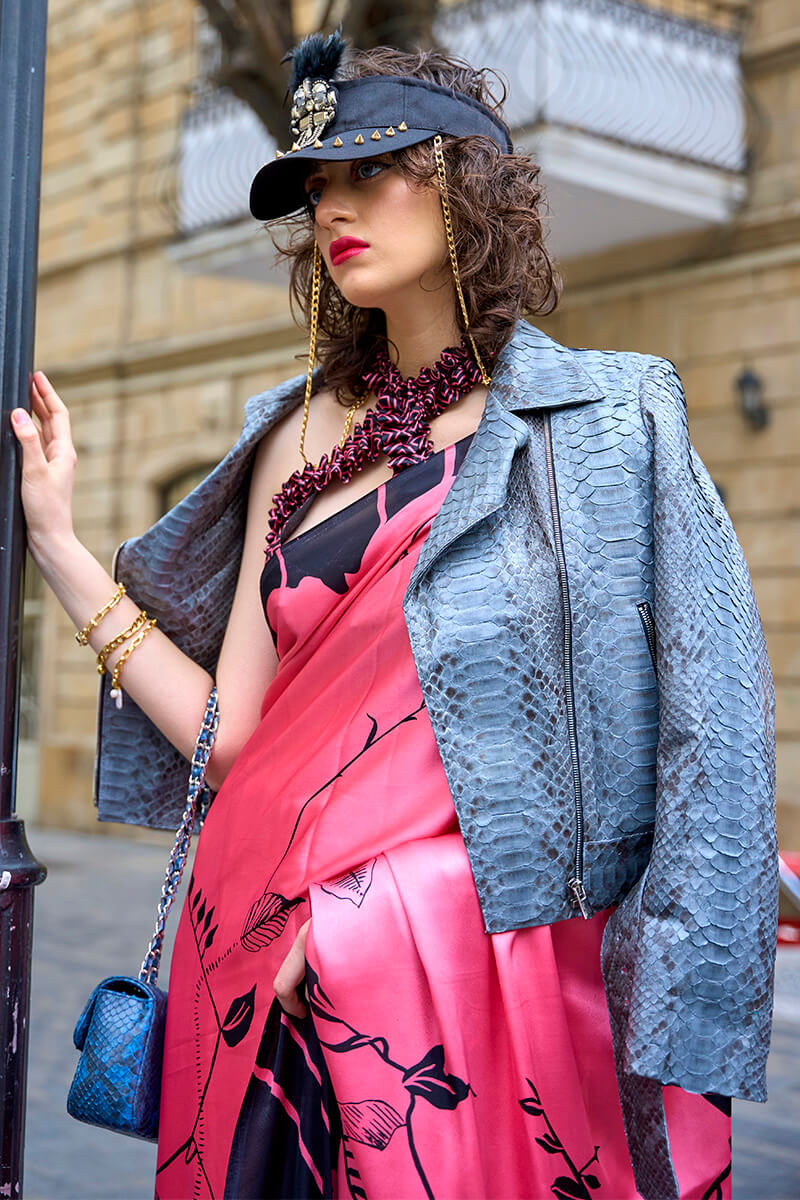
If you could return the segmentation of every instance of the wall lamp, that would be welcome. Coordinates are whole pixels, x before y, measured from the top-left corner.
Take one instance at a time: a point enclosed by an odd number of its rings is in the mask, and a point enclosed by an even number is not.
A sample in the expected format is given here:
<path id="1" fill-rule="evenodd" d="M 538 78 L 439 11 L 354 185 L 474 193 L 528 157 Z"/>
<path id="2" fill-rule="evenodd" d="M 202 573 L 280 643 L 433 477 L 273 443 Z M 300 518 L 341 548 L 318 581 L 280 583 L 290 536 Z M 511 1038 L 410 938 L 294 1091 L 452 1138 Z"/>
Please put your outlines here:
<path id="1" fill-rule="evenodd" d="M 739 409 L 746 420 L 754 430 L 761 430 L 768 424 L 770 417 L 770 411 L 765 405 L 763 399 L 763 382 L 760 377 L 750 370 L 745 368 L 738 376 L 735 384 L 738 395 Z"/>

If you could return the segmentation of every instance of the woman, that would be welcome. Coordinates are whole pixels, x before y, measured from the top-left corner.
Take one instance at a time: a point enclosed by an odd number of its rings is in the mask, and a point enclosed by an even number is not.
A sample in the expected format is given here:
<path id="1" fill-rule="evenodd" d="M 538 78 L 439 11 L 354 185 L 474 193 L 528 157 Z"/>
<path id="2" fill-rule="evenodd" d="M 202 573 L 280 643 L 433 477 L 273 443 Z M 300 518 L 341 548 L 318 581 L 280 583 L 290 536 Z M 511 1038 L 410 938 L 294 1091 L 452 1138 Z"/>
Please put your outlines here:
<path id="1" fill-rule="evenodd" d="M 74 460 L 66 409 L 40 372 L 33 380 L 41 433 L 16 413 L 31 552 L 67 611 L 110 671 L 136 641 L 103 699 L 97 785 L 102 817 L 161 823 L 180 787 L 214 673 L 222 712 L 208 777 L 217 795 L 204 823 L 172 960 L 156 1189 L 159 1196 L 523 1197 L 710 1197 L 730 1194 L 730 1095 L 763 1100 L 776 920 L 771 678 L 745 565 L 718 495 L 688 443 L 681 383 L 665 359 L 563 348 L 521 318 L 553 307 L 559 291 L 541 239 L 537 169 L 513 147 L 482 75 L 439 55 L 355 54 L 339 75 L 340 41 L 308 38 L 294 54 L 293 147 L 256 175 L 250 206 L 260 220 L 302 213 L 291 248 L 294 290 L 312 325 L 308 375 L 249 401 L 242 438 L 210 477 L 151 531 L 121 549 L 115 569 L 160 630 L 74 538 L 68 509 Z M 311 377 L 318 334 L 323 373 Z"/>

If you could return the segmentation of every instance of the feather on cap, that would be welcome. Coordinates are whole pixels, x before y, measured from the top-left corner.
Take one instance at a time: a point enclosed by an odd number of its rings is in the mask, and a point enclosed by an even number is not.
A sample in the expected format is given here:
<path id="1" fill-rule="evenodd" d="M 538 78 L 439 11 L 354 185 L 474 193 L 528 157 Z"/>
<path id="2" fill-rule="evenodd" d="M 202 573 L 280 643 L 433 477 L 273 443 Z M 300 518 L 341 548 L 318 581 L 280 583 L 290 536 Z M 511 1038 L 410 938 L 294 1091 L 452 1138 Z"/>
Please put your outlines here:
<path id="1" fill-rule="evenodd" d="M 326 37 L 319 33 L 307 35 L 281 61 L 292 61 L 292 75 L 289 85 L 289 91 L 294 92 L 306 78 L 332 80 L 339 65 L 347 44 L 338 30 Z"/>

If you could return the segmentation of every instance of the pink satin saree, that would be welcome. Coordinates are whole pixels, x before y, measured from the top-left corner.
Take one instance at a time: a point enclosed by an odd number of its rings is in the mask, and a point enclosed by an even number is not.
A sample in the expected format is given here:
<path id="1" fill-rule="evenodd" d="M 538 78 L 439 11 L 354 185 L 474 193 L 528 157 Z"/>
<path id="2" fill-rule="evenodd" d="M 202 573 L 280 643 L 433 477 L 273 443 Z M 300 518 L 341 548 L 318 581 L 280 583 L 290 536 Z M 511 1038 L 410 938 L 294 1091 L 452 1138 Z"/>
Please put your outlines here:
<path id="1" fill-rule="evenodd" d="M 412 467 L 276 551 L 261 578 L 265 612 L 281 658 L 277 674 L 263 698 L 262 719 L 214 801 L 198 842 L 194 871 L 178 929 L 171 970 L 156 1193 L 159 1198 L 326 1196 L 397 1200 L 636 1198 L 617 1090 L 598 952 L 608 914 L 487 936 L 463 841 L 417 678 L 400 604 L 422 543 L 469 446 L 466 438 Z M 670 1137 L 682 1198 L 720 1200 L 730 1195 L 730 1121 L 724 1100 L 664 1088 Z M 311 1015 L 301 1021 L 286 1017 L 276 1003 L 271 984 L 301 925 L 311 916 L 306 973 Z"/>

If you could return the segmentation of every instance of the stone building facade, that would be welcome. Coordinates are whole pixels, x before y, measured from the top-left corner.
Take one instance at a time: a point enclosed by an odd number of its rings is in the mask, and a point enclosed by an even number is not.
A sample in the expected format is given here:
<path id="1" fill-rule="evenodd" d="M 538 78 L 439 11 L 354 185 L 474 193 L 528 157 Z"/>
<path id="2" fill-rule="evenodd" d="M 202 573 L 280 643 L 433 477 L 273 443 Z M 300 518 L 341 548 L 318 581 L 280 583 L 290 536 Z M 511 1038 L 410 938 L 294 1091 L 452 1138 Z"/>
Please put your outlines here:
<path id="1" fill-rule="evenodd" d="M 141 531 L 223 455 L 238 434 L 245 398 L 302 369 L 305 335 L 290 322 L 284 279 L 275 271 L 258 278 L 193 272 L 173 254 L 181 177 L 181 119 L 196 92 L 199 68 L 196 12 L 190 0 L 51 0 L 47 73 L 36 366 L 46 370 L 70 408 L 79 458 L 74 518 L 79 536 L 107 564 L 120 540 Z M 745 200 L 731 218 L 708 229 L 653 237 L 560 261 L 566 289 L 557 313 L 536 323 L 567 345 L 636 350 L 664 355 L 676 364 L 686 387 L 693 440 L 723 493 L 751 567 L 769 645 L 777 689 L 779 820 L 783 846 L 800 846 L 800 504 L 795 487 L 800 459 L 800 37 L 794 0 L 755 0 L 741 58 L 755 120 Z M 45 824 L 97 829 L 91 797 L 96 695 L 95 666 L 52 597 L 43 594 L 33 571 L 28 582 L 28 626 L 20 808 Z M 771 420 L 759 431 L 746 422 L 737 404 L 736 379 L 745 367 L 760 376 Z"/>

